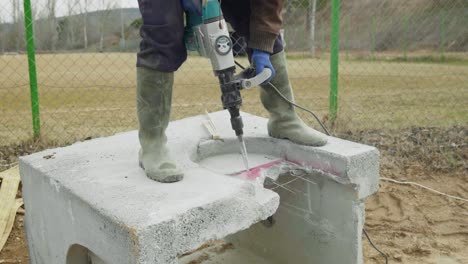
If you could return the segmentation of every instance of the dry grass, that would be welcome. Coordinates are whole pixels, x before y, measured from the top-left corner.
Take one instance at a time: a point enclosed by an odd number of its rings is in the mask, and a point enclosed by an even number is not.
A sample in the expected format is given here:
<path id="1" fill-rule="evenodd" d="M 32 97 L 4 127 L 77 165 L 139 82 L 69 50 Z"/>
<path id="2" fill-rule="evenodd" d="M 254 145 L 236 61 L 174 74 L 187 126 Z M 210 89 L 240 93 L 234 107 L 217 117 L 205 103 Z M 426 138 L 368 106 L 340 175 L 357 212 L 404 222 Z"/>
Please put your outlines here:
<path id="1" fill-rule="evenodd" d="M 340 113 L 337 130 L 388 128 L 392 129 L 413 126 L 450 126 L 468 123 L 468 110 L 465 106 L 468 100 L 468 65 L 354 61 L 342 61 L 340 69 Z M 135 105 L 135 54 L 43 54 L 37 56 L 37 62 L 43 136 L 63 143 L 70 142 L 90 136 L 99 136 L 136 128 Z M 27 64 L 25 55 L 0 55 L 0 146 L 27 139 L 31 136 L 31 123 Z M 205 108 L 211 111 L 221 110 L 217 80 L 212 76 L 210 62 L 198 57 L 191 57 L 177 73 L 172 118 L 176 119 L 203 113 Z M 328 106 L 329 67 L 326 59 L 302 58 L 295 56 L 289 62 L 289 71 L 298 102 L 314 110 L 322 117 L 326 115 Z M 262 115 L 266 115 L 258 99 L 258 90 L 244 91 L 244 111 Z M 304 116 L 307 121 L 314 122 L 309 116 Z M 242 64 L 247 64 L 246 59 L 241 59 Z"/>

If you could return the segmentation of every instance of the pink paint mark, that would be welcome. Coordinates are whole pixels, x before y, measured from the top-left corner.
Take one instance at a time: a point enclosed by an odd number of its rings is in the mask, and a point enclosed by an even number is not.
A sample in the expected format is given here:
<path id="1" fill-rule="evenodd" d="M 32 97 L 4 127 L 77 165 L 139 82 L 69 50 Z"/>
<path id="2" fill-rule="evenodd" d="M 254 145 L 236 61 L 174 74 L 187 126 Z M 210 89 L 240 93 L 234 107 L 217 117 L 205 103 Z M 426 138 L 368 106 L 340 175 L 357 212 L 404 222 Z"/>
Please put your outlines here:
<path id="1" fill-rule="evenodd" d="M 254 180 L 259 177 L 261 176 L 261 171 L 267 169 L 268 169 L 276 165 L 280 164 L 284 162 L 284 160 L 278 160 L 263 164 L 250 169 L 249 171 L 244 171 L 237 173 L 230 174 L 233 176 L 239 177 L 250 180 Z"/>

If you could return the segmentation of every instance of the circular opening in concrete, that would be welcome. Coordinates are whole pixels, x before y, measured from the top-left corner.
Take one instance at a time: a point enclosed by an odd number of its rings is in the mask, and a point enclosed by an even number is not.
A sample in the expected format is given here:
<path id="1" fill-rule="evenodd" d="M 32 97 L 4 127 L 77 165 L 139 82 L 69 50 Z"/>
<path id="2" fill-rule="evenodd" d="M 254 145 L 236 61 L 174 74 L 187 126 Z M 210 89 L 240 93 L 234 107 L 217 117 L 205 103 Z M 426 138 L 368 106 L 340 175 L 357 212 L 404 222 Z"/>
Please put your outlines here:
<path id="1" fill-rule="evenodd" d="M 195 155 L 192 160 L 200 165 L 200 166 L 220 174 L 231 175 L 235 175 L 244 172 L 246 169 L 243 158 L 241 148 L 241 144 L 236 140 L 227 140 L 223 141 L 206 141 L 199 144 L 196 155 Z M 246 140 L 247 155 L 248 165 L 251 170 L 257 170 L 263 167 L 268 166 L 282 159 L 277 155 L 268 151 L 269 147 L 262 147 L 258 141 L 250 139 L 251 140 Z"/>
<path id="2" fill-rule="evenodd" d="M 246 170 L 242 156 L 239 150 L 239 153 L 222 154 L 218 155 L 211 156 L 204 159 L 199 162 L 200 166 L 211 170 L 218 173 L 228 175 L 233 175 L 238 174 Z M 252 170 L 269 164 L 279 159 L 272 156 L 254 153 L 248 153 L 248 161 L 249 169 Z"/>

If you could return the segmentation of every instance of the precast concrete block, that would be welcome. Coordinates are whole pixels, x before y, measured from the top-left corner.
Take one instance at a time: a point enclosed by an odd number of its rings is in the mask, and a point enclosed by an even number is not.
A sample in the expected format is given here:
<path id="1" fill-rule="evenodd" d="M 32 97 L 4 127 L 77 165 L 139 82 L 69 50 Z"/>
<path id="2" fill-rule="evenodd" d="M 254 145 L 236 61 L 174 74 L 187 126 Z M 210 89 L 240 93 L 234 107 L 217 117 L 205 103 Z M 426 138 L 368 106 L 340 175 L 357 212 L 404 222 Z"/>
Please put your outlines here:
<path id="1" fill-rule="evenodd" d="M 253 168 L 248 175 L 240 173 L 243 168 L 237 139 L 230 127 L 229 114 L 225 111 L 210 114 L 222 140 L 213 140 L 203 124 L 208 118 L 204 115 L 171 122 L 167 131 L 169 151 L 186 174 L 183 182 L 164 184 L 149 180 L 137 163 L 139 146 L 136 130 L 108 137 L 79 142 L 67 147 L 48 150 L 20 158 L 20 171 L 23 183 L 23 196 L 26 208 L 25 220 L 31 264 L 71 264 L 186 263 L 179 257 L 198 248 L 205 243 L 227 237 L 240 249 L 269 263 L 362 263 L 361 232 L 364 221 L 364 199 L 378 189 L 378 152 L 375 148 L 330 137 L 327 146 L 317 148 L 297 145 L 288 141 L 268 137 L 266 129 L 267 119 L 244 113 L 245 139 Z"/>

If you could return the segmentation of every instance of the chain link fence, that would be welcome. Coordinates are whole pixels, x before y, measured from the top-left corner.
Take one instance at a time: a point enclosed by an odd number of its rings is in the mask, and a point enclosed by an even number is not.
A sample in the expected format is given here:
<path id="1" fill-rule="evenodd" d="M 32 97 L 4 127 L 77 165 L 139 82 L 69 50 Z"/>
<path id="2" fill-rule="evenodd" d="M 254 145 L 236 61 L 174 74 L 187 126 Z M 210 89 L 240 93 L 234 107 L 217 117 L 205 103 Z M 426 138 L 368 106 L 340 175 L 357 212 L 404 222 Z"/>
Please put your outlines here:
<path id="1" fill-rule="evenodd" d="M 466 126 L 468 118 L 468 2 L 464 0 L 441 1 L 437 0 L 350 0 L 341 2 L 340 51 L 338 118 L 333 124 L 328 120 L 330 85 L 330 47 L 331 1 L 327 0 L 285 0 L 283 33 L 288 58 L 290 79 L 294 89 L 297 102 L 315 111 L 327 125 L 334 126 L 335 131 L 401 129 L 415 126 L 428 127 Z M 108 135 L 121 131 L 136 129 L 137 124 L 135 109 L 135 64 L 139 41 L 140 14 L 135 1 L 97 0 L 39 0 L 32 3 L 32 14 L 34 23 L 36 58 L 42 139 L 64 144 L 91 137 Z M 32 138 L 31 107 L 24 24 L 23 1 L 5 0 L 0 9 L 0 147 Z M 188 60 L 176 74 L 172 115 L 174 119 L 221 110 L 219 86 L 208 60 L 191 53 Z M 243 91 L 244 101 L 243 111 L 264 116 L 268 116 L 259 101 L 258 90 Z M 246 43 L 233 32 L 237 59 L 244 65 L 248 64 L 245 52 Z M 317 123 L 308 115 L 300 113 L 306 122 L 318 129 Z"/>

